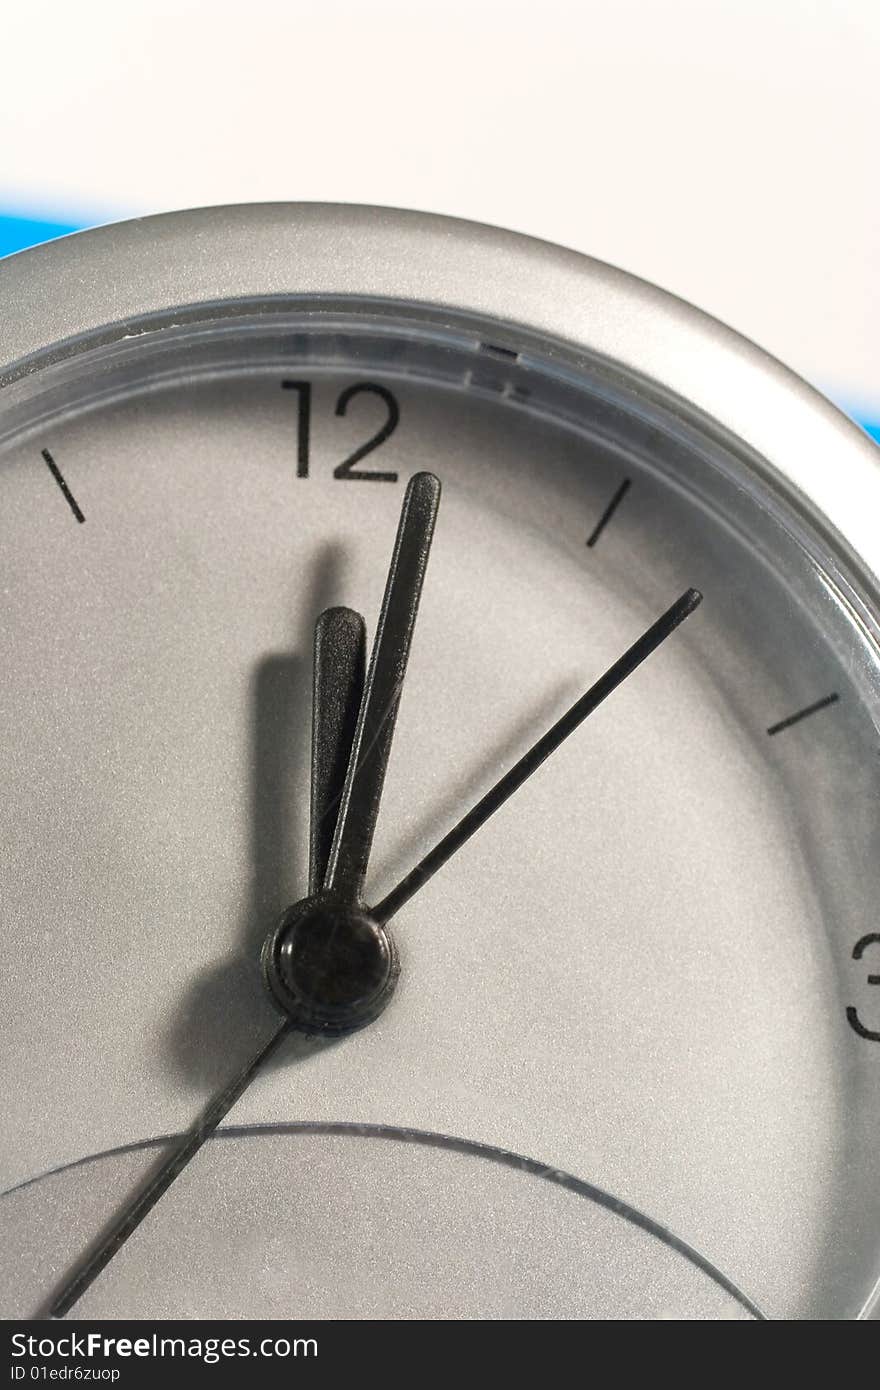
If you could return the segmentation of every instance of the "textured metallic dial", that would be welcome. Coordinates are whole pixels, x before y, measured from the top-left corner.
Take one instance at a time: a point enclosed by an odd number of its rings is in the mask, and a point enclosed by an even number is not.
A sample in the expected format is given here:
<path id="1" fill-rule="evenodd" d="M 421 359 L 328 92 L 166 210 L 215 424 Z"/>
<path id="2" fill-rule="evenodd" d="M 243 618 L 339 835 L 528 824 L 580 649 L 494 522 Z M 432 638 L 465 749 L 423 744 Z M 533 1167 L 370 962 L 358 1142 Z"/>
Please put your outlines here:
<path id="1" fill-rule="evenodd" d="M 260 948 L 282 912 L 310 892 L 309 780 L 313 628 L 319 614 L 340 604 L 362 613 L 373 640 L 407 480 L 429 470 L 443 485 L 366 881 L 367 902 L 377 904 L 555 720 L 687 589 L 704 602 L 395 915 L 397 989 L 369 1025 L 329 1043 L 286 1038 L 211 1139 L 71 1311 L 70 1316 L 868 1317 L 880 1268 L 876 1134 L 880 1116 L 880 942 L 876 935 L 878 726 L 876 542 L 866 519 L 880 492 L 871 445 L 782 369 L 689 309 L 606 268 L 506 234 L 402 214 L 276 207 L 188 214 L 105 230 L 16 258 L 0 270 L 7 313 L 0 377 L 2 911 L 7 951 L 0 1016 L 5 1085 L 0 1308 L 9 1317 L 38 1313 L 173 1141 L 278 1024 L 260 969 Z"/>

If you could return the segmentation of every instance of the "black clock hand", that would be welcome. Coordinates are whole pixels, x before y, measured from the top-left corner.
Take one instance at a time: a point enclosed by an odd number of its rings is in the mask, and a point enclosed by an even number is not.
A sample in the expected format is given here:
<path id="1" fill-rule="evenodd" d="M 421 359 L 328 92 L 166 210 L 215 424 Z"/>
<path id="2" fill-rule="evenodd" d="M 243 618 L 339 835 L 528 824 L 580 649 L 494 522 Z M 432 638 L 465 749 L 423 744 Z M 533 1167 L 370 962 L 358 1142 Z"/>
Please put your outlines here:
<path id="1" fill-rule="evenodd" d="M 285 1020 L 231 1083 L 213 1099 L 194 1126 L 175 1147 L 94 1250 L 80 1266 L 55 1297 L 49 1310 L 49 1317 L 59 1319 L 64 1317 L 80 1299 L 208 1139 L 254 1078 L 261 1067 L 291 1029 L 291 1021 Z"/>
<path id="2" fill-rule="evenodd" d="M 317 894 L 324 884 L 363 692 L 366 648 L 364 619 L 357 613 L 348 608 L 333 608 L 324 611 L 317 620 L 314 645 L 309 894 Z"/>
<path id="3" fill-rule="evenodd" d="M 430 473 L 418 473 L 410 479 L 405 495 L 351 755 L 324 886 L 335 898 L 353 904 L 360 901 L 389 757 L 398 708 L 440 496 L 440 481 Z"/>
<path id="4" fill-rule="evenodd" d="M 593 711 L 693 612 L 703 597 L 696 589 L 689 589 L 633 645 L 533 746 L 475 805 L 370 913 L 373 920 L 386 924 L 399 910 L 530 776 Z"/>
<path id="5" fill-rule="evenodd" d="M 364 663 L 364 619 L 350 609 L 338 608 L 324 611 L 316 623 L 314 645 L 310 841 L 310 881 L 322 881 L 351 745 L 362 690 Z M 73 1308 L 223 1120 L 294 1025 L 290 1018 L 281 1023 L 234 1079 L 210 1103 L 190 1131 L 180 1141 L 52 1301 L 48 1316 L 61 1319 Z"/>

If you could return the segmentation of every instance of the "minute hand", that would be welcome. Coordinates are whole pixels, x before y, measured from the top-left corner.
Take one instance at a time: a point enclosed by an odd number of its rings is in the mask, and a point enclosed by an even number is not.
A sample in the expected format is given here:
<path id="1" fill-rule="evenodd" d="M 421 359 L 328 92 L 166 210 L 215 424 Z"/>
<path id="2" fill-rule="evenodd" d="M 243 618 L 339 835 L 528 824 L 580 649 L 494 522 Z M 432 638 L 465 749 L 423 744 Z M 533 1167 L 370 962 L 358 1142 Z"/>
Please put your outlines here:
<path id="1" fill-rule="evenodd" d="M 370 913 L 381 925 L 391 919 L 399 910 L 530 776 L 597 707 L 609 695 L 693 612 L 702 600 L 702 595 L 696 589 L 688 589 L 629 649 L 533 746 L 473 807 Z"/>
<path id="2" fill-rule="evenodd" d="M 351 903 L 359 902 L 370 852 L 402 688 L 440 496 L 440 482 L 431 473 L 414 474 L 407 487 L 351 753 L 324 886 L 325 890 Z"/>

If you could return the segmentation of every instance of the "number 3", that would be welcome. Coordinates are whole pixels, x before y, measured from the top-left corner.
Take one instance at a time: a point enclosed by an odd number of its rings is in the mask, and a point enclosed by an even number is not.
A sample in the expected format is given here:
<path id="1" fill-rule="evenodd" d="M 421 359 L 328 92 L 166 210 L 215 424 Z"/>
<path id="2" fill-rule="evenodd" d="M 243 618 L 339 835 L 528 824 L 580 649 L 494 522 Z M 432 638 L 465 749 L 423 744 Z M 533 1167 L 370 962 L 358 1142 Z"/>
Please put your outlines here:
<path id="1" fill-rule="evenodd" d="M 857 1010 L 854 1006 L 848 1006 L 846 1010 L 846 1017 L 854 1031 L 861 1037 L 866 1039 L 880 1042 L 880 1031 L 868 1028 L 861 1022 Z M 868 947 L 872 945 L 880 945 L 880 933 L 874 932 L 862 937 L 855 945 L 852 954 L 853 960 L 860 960 Z M 866 981 L 871 985 L 880 985 L 880 974 L 869 974 Z"/>

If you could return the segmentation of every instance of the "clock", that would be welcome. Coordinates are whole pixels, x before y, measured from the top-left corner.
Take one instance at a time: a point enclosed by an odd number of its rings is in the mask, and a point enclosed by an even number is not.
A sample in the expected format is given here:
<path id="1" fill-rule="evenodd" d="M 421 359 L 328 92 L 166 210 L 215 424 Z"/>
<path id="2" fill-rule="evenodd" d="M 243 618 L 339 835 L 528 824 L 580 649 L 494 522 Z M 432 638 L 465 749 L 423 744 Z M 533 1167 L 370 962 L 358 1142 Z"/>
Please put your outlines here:
<path id="1" fill-rule="evenodd" d="M 878 600 L 880 476 L 875 446 L 796 376 L 709 317 L 623 272 L 525 237 L 442 218 L 356 207 L 271 205 L 182 212 L 99 229 L 17 255 L 0 266 L 0 623 L 3 1111 L 0 1306 L 6 1318 L 868 1319 L 880 1278 L 880 937 Z"/>

